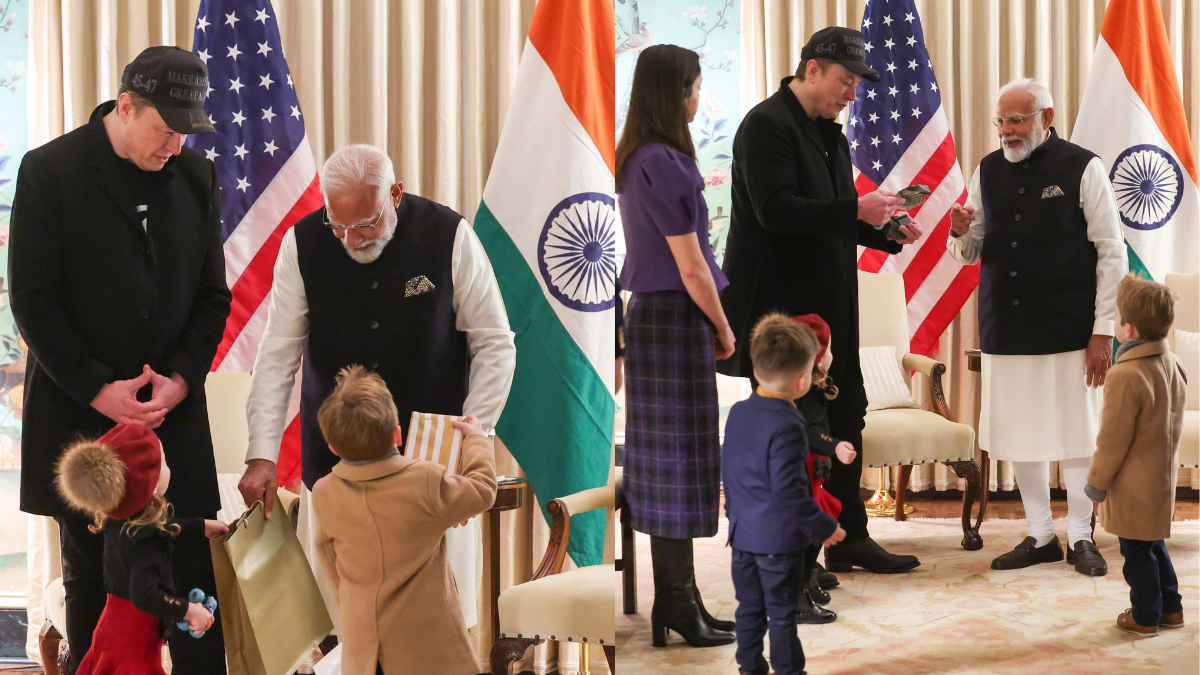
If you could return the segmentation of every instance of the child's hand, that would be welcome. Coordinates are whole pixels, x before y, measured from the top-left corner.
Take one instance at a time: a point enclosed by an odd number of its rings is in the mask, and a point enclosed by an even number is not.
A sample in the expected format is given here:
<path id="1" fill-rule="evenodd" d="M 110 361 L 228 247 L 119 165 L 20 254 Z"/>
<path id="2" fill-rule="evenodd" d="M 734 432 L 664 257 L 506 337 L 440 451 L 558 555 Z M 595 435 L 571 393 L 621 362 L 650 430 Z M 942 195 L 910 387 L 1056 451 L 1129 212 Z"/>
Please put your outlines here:
<path id="1" fill-rule="evenodd" d="M 836 446 L 835 453 L 839 461 L 844 464 L 849 464 L 853 462 L 857 454 L 852 444 L 846 441 L 842 441 Z"/>
<path id="2" fill-rule="evenodd" d="M 185 615 L 184 620 L 188 622 L 190 630 L 198 634 L 208 630 L 212 625 L 214 621 L 214 615 L 200 603 L 189 603 L 187 611 Z"/>
<path id="3" fill-rule="evenodd" d="M 204 533 L 207 538 L 211 539 L 221 534 L 229 533 L 228 525 L 221 521 L 205 519 L 204 524 Z"/>
<path id="4" fill-rule="evenodd" d="M 453 426 L 464 434 L 464 436 L 474 434 L 483 434 L 483 429 L 479 419 L 471 414 L 462 419 L 450 422 Z"/>
<path id="5" fill-rule="evenodd" d="M 839 523 L 833 535 L 823 542 L 823 547 L 828 547 L 836 544 L 845 539 L 846 533 Z"/>

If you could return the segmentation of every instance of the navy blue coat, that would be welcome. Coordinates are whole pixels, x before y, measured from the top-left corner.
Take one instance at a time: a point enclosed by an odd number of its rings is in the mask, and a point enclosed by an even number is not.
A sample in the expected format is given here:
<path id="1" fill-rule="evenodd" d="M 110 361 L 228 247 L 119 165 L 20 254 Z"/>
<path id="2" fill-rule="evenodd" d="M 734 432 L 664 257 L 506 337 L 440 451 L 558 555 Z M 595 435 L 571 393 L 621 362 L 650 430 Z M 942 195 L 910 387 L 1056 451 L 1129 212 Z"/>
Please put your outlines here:
<path id="1" fill-rule="evenodd" d="M 722 471 L 726 510 L 729 521 L 729 545 L 738 550 L 762 555 L 799 554 L 811 543 L 818 546 L 836 531 L 837 521 L 820 510 L 811 493 L 807 468 L 808 445 L 807 424 L 803 416 L 791 402 L 753 394 L 750 398 L 734 405 L 729 413 L 722 455 Z"/>

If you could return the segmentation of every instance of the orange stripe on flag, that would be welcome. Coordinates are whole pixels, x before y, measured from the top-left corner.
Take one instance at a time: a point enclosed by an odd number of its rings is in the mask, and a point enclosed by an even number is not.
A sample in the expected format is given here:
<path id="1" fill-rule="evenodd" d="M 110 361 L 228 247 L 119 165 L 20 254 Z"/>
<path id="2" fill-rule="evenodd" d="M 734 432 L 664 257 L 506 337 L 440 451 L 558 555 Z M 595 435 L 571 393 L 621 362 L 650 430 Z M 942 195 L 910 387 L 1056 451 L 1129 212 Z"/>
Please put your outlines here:
<path id="1" fill-rule="evenodd" d="M 1114 0 L 1107 9 L 1100 33 L 1120 62 L 1127 79 L 1138 94 L 1195 184 L 1200 185 L 1196 165 L 1188 135 L 1188 128 L 1161 10 L 1157 0 Z"/>
<path id="2" fill-rule="evenodd" d="M 530 41 L 553 73 L 565 100 L 593 141 L 611 171 L 615 173 L 615 55 L 614 10 L 612 0 L 541 0 L 536 9 L 528 35 Z"/>

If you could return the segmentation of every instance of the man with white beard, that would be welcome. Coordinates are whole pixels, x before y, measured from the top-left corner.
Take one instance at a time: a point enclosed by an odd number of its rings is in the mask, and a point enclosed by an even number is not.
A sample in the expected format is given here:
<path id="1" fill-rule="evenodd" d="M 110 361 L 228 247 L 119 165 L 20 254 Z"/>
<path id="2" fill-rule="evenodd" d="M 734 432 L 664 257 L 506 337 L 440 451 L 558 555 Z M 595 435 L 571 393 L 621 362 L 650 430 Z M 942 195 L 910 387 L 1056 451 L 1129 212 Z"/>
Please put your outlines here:
<path id="1" fill-rule="evenodd" d="M 965 265 L 982 261 L 978 304 L 983 386 L 979 441 L 992 459 L 1011 461 L 1026 515 L 1028 535 L 1015 549 L 992 560 L 992 569 L 1004 570 L 1063 560 L 1063 549 L 1055 533 L 1049 491 L 1051 461 L 1060 461 L 1068 502 L 1066 562 L 1086 576 L 1105 576 L 1108 567 L 1091 539 L 1092 503 L 1083 491 L 1100 424 L 1103 382 L 1111 362 L 1116 290 L 1127 266 L 1114 194 L 1101 158 L 1058 137 L 1053 127 L 1054 109 L 1050 92 L 1032 79 L 1017 79 L 1000 89 L 995 123 L 1003 148 L 985 157 L 973 175 L 965 207 L 953 206 L 948 252 Z"/>
<path id="2" fill-rule="evenodd" d="M 274 272 L 267 320 L 254 367 L 247 405 L 250 438 L 245 471 L 238 488 L 248 505 L 263 499 L 268 515 L 278 487 L 276 466 L 297 371 L 303 362 L 300 408 L 302 482 L 308 490 L 339 461 L 326 444 L 317 421 L 317 411 L 335 387 L 337 373 L 346 366 L 359 364 L 381 375 L 393 396 L 404 435 L 413 412 L 477 416 L 486 431 L 494 428 L 507 399 L 515 370 L 516 350 L 504 303 L 488 256 L 467 220 L 449 208 L 402 190 L 388 156 L 378 148 L 357 143 L 336 152 L 324 163 L 319 179 L 326 206 L 300 219 L 283 237 Z M 475 563 L 477 523 L 447 533 L 448 556 L 456 577 L 467 626 L 475 624 Z M 307 545 L 315 530 L 309 501 L 303 493 L 299 533 Z M 326 590 L 314 555 L 310 555 L 318 583 Z M 326 603 L 336 618 L 336 608 L 327 594 Z"/>

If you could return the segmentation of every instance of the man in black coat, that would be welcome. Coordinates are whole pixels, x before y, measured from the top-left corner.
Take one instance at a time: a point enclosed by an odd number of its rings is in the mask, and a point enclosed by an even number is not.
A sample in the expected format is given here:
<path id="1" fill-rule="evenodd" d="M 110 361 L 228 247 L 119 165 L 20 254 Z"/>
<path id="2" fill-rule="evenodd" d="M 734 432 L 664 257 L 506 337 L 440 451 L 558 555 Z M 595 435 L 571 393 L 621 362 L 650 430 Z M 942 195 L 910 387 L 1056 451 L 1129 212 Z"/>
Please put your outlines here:
<path id="1" fill-rule="evenodd" d="M 789 315 L 818 314 L 830 325 L 833 362 L 830 376 L 841 392 L 829 405 L 831 434 L 854 445 L 858 455 L 851 465 L 836 464 L 824 487 L 843 503 L 839 521 L 848 534 L 843 542 L 826 550 L 826 564 L 848 572 L 853 565 L 875 572 L 903 572 L 918 566 L 916 557 L 890 555 L 868 537 L 866 511 L 858 490 L 862 468 L 862 438 L 867 402 L 858 356 L 857 246 L 861 245 L 895 254 L 922 236 L 916 224 L 902 228 L 900 241 L 890 240 L 880 227 L 887 223 L 901 201 L 889 192 L 875 191 L 859 197 L 854 184 L 848 142 L 834 118 L 853 100 L 861 78 L 878 81 L 880 76 L 866 64 L 861 32 L 836 26 L 816 32 L 803 49 L 797 75 L 783 80 L 779 91 L 747 113 L 734 138 L 731 224 L 723 269 L 731 284 L 721 293 L 722 304 L 737 338 L 735 356 L 718 364 L 718 371 L 730 376 L 753 377 L 749 353 L 750 333 L 762 314 L 779 310 Z"/>
<path id="2" fill-rule="evenodd" d="M 208 73 L 198 56 L 174 47 L 153 47 L 140 54 L 124 71 L 118 99 L 101 104 L 85 125 L 28 153 L 20 167 L 11 221 L 10 266 L 11 304 L 20 332 L 29 346 L 22 437 L 21 510 L 56 518 L 60 527 L 71 673 L 85 654 L 106 599 L 102 568 L 103 538 L 89 531 L 90 515 L 70 510 L 56 493 L 54 471 L 65 445 L 80 436 L 97 438 L 120 421 L 137 421 L 155 429 L 174 477 L 166 494 L 176 516 L 214 518 L 220 503 L 203 386 L 230 312 L 231 295 L 226 285 L 215 166 L 184 145 L 188 133 L 214 131 L 203 109 Z M 224 648 L 219 620 L 203 637 L 170 640 L 175 673 L 225 673 Z M 184 595 L 197 586 L 210 595 L 216 590 L 207 542 L 176 538 L 173 557 L 174 592 Z"/>

